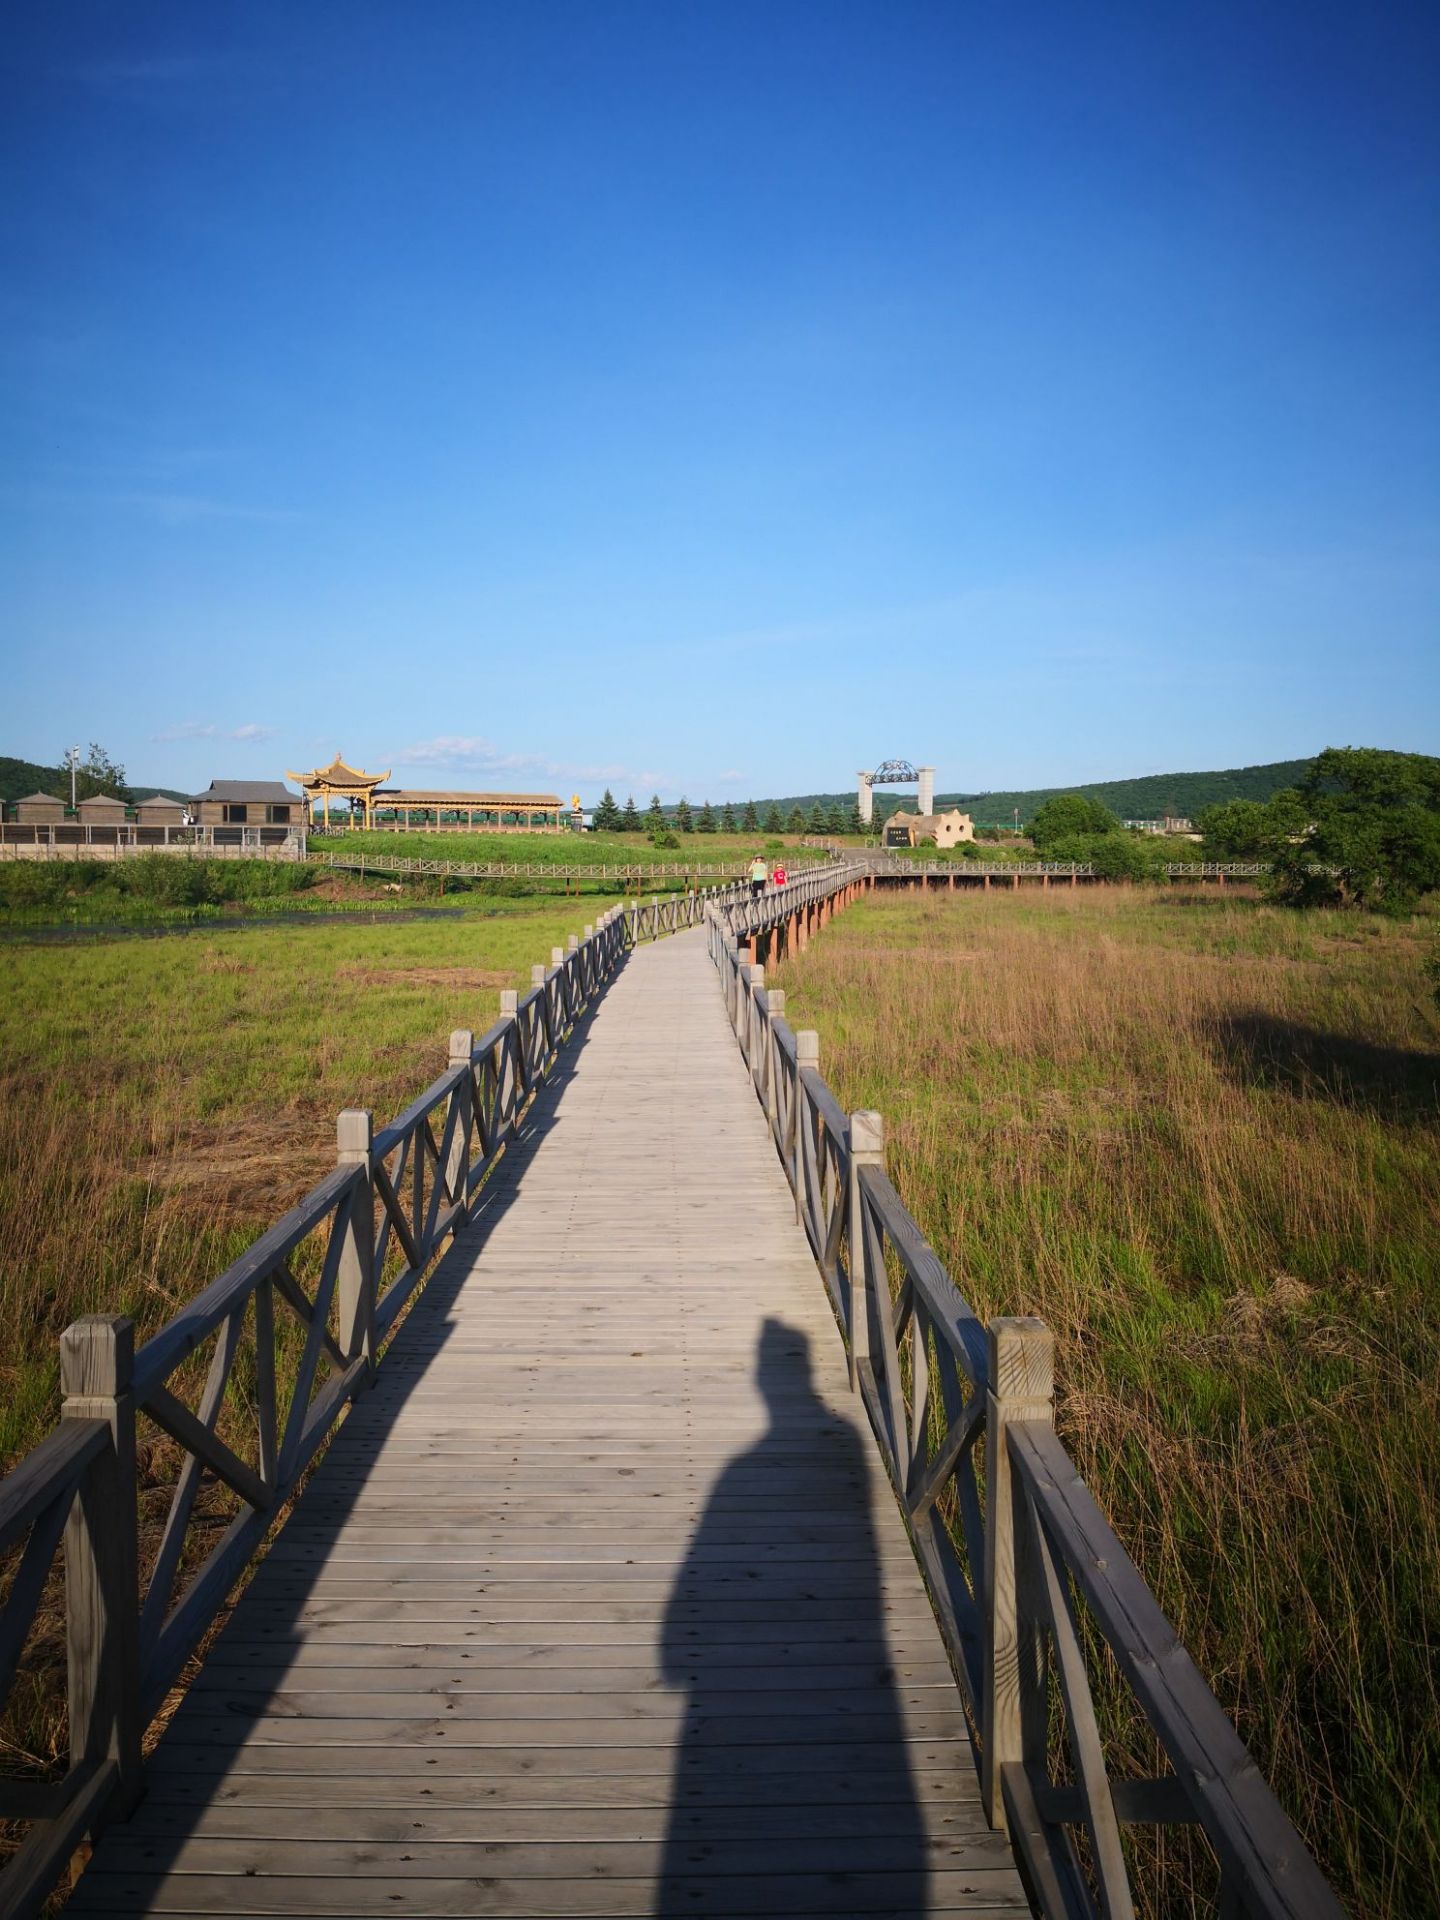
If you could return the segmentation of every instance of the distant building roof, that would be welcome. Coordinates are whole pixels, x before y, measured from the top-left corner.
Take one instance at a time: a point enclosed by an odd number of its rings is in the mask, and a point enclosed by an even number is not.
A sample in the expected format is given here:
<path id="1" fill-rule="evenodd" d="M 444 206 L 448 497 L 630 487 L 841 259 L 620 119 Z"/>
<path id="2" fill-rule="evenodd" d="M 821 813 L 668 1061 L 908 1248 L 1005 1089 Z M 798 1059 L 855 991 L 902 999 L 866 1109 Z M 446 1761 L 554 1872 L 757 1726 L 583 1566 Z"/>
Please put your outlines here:
<path id="1" fill-rule="evenodd" d="M 383 789 L 375 793 L 374 800 L 377 807 L 464 808 L 556 809 L 562 806 L 559 796 L 553 794 L 476 792 L 453 790 Z"/>
<path id="2" fill-rule="evenodd" d="M 78 802 L 79 807 L 95 807 L 100 806 L 125 810 L 126 803 L 113 796 L 102 794 L 97 794 L 86 797 Z"/>
<path id="3" fill-rule="evenodd" d="M 192 797 L 195 801 L 213 801 L 237 803 L 299 803 L 301 797 L 290 790 L 280 781 L 213 780 L 207 790 Z"/>
<path id="4" fill-rule="evenodd" d="M 185 804 L 171 796 L 155 793 L 145 798 L 137 800 L 134 805 L 148 807 L 159 805 L 179 809 Z"/>
<path id="5" fill-rule="evenodd" d="M 38 802 L 57 804 L 63 807 L 65 803 L 61 797 L 51 794 L 38 791 L 27 796 L 23 796 L 12 804 L 28 804 Z"/>

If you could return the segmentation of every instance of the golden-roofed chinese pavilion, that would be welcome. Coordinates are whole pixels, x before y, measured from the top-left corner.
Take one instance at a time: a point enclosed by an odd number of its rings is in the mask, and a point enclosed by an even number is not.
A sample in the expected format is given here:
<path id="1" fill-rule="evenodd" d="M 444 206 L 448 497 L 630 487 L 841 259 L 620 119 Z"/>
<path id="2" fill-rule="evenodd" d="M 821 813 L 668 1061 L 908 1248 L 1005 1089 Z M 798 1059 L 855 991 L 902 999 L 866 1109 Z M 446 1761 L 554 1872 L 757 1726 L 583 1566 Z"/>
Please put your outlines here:
<path id="1" fill-rule="evenodd" d="M 358 803 L 363 812 L 365 826 L 370 826 L 375 790 L 390 778 L 390 769 L 375 776 L 345 764 L 338 751 L 329 766 L 303 773 L 287 769 L 287 777 L 299 786 L 311 806 L 320 805 L 320 825 L 328 824 L 332 797 L 348 801 L 353 814 Z"/>

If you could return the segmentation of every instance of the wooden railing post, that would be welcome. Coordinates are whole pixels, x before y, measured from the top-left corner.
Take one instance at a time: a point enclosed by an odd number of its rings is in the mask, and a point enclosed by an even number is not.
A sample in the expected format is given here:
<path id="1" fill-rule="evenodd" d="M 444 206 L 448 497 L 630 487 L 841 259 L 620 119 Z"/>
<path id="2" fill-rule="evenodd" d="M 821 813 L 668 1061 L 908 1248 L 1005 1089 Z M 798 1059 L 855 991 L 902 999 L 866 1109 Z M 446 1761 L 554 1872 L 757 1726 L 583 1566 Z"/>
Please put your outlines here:
<path id="1" fill-rule="evenodd" d="M 785 1016 L 785 993 L 781 988 L 767 989 L 767 1019 L 765 1033 L 765 1074 L 764 1109 L 773 1135 L 778 1113 L 778 1081 L 776 1044 L 773 1029 L 774 1020 Z"/>
<path id="2" fill-rule="evenodd" d="M 861 1362 L 869 1357 L 869 1307 L 863 1207 L 860 1176 L 862 1167 L 884 1167 L 884 1117 L 874 1110 L 859 1110 L 849 1116 L 847 1222 L 850 1290 L 849 1365 L 851 1390 L 857 1386 Z M 889 1307 L 888 1289 L 881 1301 L 882 1307 Z M 877 1277 L 877 1284 L 884 1285 L 884 1272 Z"/>
<path id="3" fill-rule="evenodd" d="M 474 1046 L 474 1035 L 472 1030 L 453 1030 L 449 1040 L 448 1064 L 451 1069 L 465 1068 L 465 1076 L 450 1097 L 463 1103 L 453 1134 L 445 1171 L 446 1186 L 460 1211 L 457 1227 L 468 1218 L 467 1174 L 470 1142 L 474 1124 L 473 1084 L 469 1072 Z"/>
<path id="4" fill-rule="evenodd" d="M 341 1348 L 349 1360 L 364 1356 L 367 1374 L 373 1376 L 375 1361 L 374 1323 L 375 1289 L 373 1266 L 374 1223 L 372 1147 L 374 1127 L 372 1110 L 342 1110 L 337 1121 L 337 1166 L 363 1167 L 365 1178 L 350 1211 L 336 1280 Z"/>
<path id="5" fill-rule="evenodd" d="M 807 1068 L 819 1072 L 820 1046 L 818 1031 L 804 1030 L 796 1034 L 796 1077 L 794 1107 L 792 1117 L 793 1186 L 797 1223 L 803 1226 L 805 1207 L 805 1171 L 803 1137 L 805 1121 L 805 1093 L 802 1075 Z"/>
<path id="6" fill-rule="evenodd" d="M 1043 1699 L 1043 1644 L 1035 1623 L 1041 1609 L 1027 1525 L 1018 1525 L 1006 1431 L 1013 1421 L 1053 1422 L 1054 1344 L 1050 1329 L 1037 1317 L 992 1319 L 988 1328 L 988 1384 L 986 1400 L 986 1531 L 982 1702 L 982 1794 L 987 1818 L 992 1828 L 1006 1829 L 1001 1772 L 1006 1764 L 1030 1759 L 1044 1764 L 1048 1731 L 1041 1717 L 1035 1726 L 1026 1723 Z M 1022 1713 L 1022 1699 L 1032 1705 Z"/>
<path id="7" fill-rule="evenodd" d="M 124 1818 L 141 1792 L 140 1644 L 138 1606 L 135 1411 L 131 1392 L 134 1349 L 134 1322 L 123 1316 L 87 1316 L 68 1326 L 59 1340 L 63 1419 L 106 1420 L 112 1445 L 95 1459 L 78 1487 L 65 1528 L 66 1614 L 71 1764 L 114 1762 L 118 1779 L 106 1815 Z"/>
<path id="8" fill-rule="evenodd" d="M 763 1102 L 763 1078 L 765 1070 L 764 1049 L 765 1029 L 760 1010 L 758 995 L 765 989 L 764 965 L 758 961 L 749 968 L 750 990 L 748 1009 L 748 1041 L 747 1052 L 753 1079 L 758 1068 L 762 1079 L 756 1091 Z M 757 1052 L 760 1057 L 757 1063 Z"/>

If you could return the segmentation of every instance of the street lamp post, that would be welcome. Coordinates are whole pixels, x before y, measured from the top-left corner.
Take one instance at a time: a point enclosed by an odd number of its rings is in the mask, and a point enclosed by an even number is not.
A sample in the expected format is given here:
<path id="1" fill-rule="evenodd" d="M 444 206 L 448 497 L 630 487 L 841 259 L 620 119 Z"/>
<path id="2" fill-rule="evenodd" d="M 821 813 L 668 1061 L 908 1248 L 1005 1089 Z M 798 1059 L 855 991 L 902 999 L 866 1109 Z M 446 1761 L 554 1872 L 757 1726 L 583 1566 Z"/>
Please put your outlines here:
<path id="1" fill-rule="evenodd" d="M 76 810 L 77 780 L 77 774 L 80 761 L 80 749 L 78 745 L 69 747 L 66 751 L 66 762 L 70 773 L 71 795 L 70 805 L 72 813 Z"/>

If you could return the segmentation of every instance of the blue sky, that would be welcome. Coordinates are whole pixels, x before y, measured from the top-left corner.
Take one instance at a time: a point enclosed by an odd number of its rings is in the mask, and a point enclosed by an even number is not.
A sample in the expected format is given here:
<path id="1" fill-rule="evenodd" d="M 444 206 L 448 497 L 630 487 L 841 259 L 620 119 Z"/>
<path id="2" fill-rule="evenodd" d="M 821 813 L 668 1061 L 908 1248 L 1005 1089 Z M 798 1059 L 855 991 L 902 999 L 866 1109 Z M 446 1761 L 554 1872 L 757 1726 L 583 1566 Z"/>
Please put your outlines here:
<path id="1" fill-rule="evenodd" d="M 102 740 L 138 778 L 184 786 L 346 757 L 414 783 L 724 797 L 835 788 L 892 754 L 937 766 L 941 790 L 1040 784 L 1269 760 L 1350 742 L 1440 751 L 1440 15 L 1427 6 L 887 4 L 551 4 L 22 0 L 0 49 L 0 624 L 7 705 L 0 750 L 51 762 L 68 741 Z"/>

